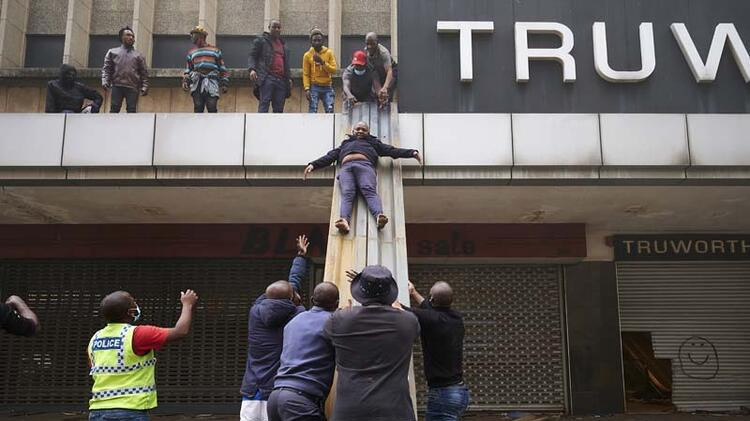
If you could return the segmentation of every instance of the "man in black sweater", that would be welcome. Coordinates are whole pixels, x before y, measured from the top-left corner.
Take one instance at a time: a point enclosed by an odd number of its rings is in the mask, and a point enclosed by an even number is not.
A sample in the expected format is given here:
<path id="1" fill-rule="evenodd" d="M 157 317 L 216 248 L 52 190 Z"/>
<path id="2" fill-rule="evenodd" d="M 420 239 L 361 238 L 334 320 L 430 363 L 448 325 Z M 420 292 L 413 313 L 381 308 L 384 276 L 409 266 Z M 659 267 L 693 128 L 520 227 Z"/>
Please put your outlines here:
<path id="1" fill-rule="evenodd" d="M 378 230 L 382 229 L 389 220 L 383 213 L 382 204 L 377 192 L 377 176 L 375 170 L 379 156 L 388 156 L 395 159 L 400 158 L 413 158 L 421 163 L 421 157 L 418 151 L 413 149 L 404 149 L 385 144 L 369 133 L 369 126 L 364 122 L 360 121 L 354 127 L 353 134 L 348 136 L 339 146 L 317 160 L 310 162 L 304 171 L 304 179 L 310 173 L 317 169 L 327 167 L 335 162 L 339 163 L 339 180 L 341 193 L 340 218 L 335 224 L 341 234 L 347 234 L 349 230 L 349 221 L 351 217 L 354 200 L 358 190 L 364 197 L 371 214 L 376 218 Z"/>
<path id="2" fill-rule="evenodd" d="M 63 64 L 60 69 L 60 75 L 59 79 L 48 82 L 47 86 L 45 110 L 46 113 L 81 113 L 83 109 L 84 99 L 92 100 L 90 111 L 92 113 L 98 113 L 103 101 L 102 95 L 94 89 L 87 86 L 77 80 L 77 71 L 75 67 L 67 64 Z"/>
<path id="3" fill-rule="evenodd" d="M 408 284 L 410 297 L 417 306 L 410 308 L 404 307 L 404 309 L 411 311 L 417 316 L 421 330 L 420 334 L 424 359 L 424 370 L 429 389 L 426 413 L 426 421 L 458 421 L 468 406 L 469 398 L 468 390 L 464 383 L 462 366 L 463 354 L 464 327 L 462 315 L 451 309 L 454 293 L 449 284 L 445 282 L 436 282 L 430 290 L 430 297 L 427 301 L 415 288 L 410 281 Z"/>

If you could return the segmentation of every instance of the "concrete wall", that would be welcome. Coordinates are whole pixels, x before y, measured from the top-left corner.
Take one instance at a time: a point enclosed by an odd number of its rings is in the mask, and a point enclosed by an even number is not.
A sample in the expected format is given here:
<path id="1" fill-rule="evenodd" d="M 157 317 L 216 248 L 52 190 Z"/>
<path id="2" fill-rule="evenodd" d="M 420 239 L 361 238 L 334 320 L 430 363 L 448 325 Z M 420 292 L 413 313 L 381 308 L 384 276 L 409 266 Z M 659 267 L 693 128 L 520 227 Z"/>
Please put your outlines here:
<path id="1" fill-rule="evenodd" d="M 313 26 L 317 26 L 327 33 L 328 23 L 328 0 L 280 0 L 280 18 L 282 25 L 282 32 L 287 35 L 309 35 L 310 30 Z"/>
<path id="2" fill-rule="evenodd" d="M 27 33 L 32 34 L 64 34 L 66 29 L 66 25 L 68 5 L 68 0 L 32 0 L 29 5 L 30 6 Z"/>
<path id="3" fill-rule="evenodd" d="M 40 82 L 32 86 L 0 86 L 0 113 L 25 113 L 44 112 L 46 91 L 45 84 Z M 149 90 L 149 96 L 139 98 L 139 112 L 192 112 L 192 101 L 189 95 L 180 89 L 175 81 L 174 87 L 154 87 Z M 219 102 L 219 112 L 241 112 L 252 113 L 257 111 L 258 103 L 248 86 L 231 86 L 228 93 L 223 95 Z M 307 112 L 308 103 L 301 88 L 301 81 L 295 81 L 296 87 L 291 98 L 287 99 L 284 111 L 290 113 Z M 102 112 L 109 111 L 109 94 L 102 91 L 96 81 L 88 80 L 87 85 L 98 88 L 105 98 L 104 106 Z M 340 112 L 342 95 L 339 84 L 337 87 L 335 111 Z M 318 111 L 322 113 L 323 108 L 321 104 Z"/>
<path id="4" fill-rule="evenodd" d="M 372 31 L 384 35 L 390 35 L 391 25 L 391 0 L 342 0 L 342 35 L 362 35 Z"/>
<path id="5" fill-rule="evenodd" d="M 93 0 L 93 8 L 91 20 L 91 35 L 106 35 L 117 34 L 120 28 L 126 25 L 132 27 L 133 18 L 134 0 Z"/>
<path id="6" fill-rule="evenodd" d="M 172 34 L 188 36 L 189 32 L 194 26 L 198 24 L 199 14 L 199 0 L 157 0 L 155 6 L 154 29 L 153 34 Z"/>
<path id="7" fill-rule="evenodd" d="M 220 35 L 256 35 L 263 31 L 263 20 L 264 0 L 221 0 L 218 2 L 217 31 Z"/>

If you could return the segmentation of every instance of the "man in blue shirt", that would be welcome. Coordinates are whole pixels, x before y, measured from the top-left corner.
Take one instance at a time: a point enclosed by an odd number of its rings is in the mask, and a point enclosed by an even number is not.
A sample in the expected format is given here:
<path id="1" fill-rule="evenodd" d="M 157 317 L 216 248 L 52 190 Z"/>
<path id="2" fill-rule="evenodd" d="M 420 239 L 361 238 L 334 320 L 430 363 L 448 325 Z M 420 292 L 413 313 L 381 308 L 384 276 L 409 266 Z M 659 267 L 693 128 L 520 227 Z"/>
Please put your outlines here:
<path id="1" fill-rule="evenodd" d="M 339 292 L 334 283 L 324 282 L 316 286 L 312 296 L 313 307 L 308 311 L 300 314 L 287 324 L 284 330 L 283 348 L 280 365 L 274 384 L 274 389 L 268 400 L 268 411 L 269 421 L 316 420 L 325 421 L 323 405 L 332 385 L 335 364 L 333 344 L 323 331 L 326 323 L 338 306 Z"/>
<path id="2" fill-rule="evenodd" d="M 298 314 L 304 312 L 305 308 L 299 304 L 299 292 L 301 281 L 305 278 L 307 270 L 306 254 L 309 244 L 306 237 L 303 235 L 297 238 L 297 255 L 293 260 L 289 275 L 289 281 L 280 280 L 269 285 L 264 294 L 257 298 L 250 310 L 248 325 L 248 349 L 246 369 L 241 387 L 242 401 L 240 421 L 267 421 L 267 402 L 273 388 L 275 376 L 279 368 L 283 342 L 284 326 Z"/>

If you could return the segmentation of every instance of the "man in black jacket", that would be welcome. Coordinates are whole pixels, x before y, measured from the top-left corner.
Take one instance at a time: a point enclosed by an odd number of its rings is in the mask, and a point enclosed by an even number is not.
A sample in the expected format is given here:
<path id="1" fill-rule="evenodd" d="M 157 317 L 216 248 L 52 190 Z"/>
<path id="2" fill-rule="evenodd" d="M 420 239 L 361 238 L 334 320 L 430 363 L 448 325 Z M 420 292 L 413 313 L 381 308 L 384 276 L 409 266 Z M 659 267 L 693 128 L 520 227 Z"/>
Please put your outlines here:
<path id="1" fill-rule="evenodd" d="M 349 222 L 352 213 L 354 200 L 358 191 L 364 196 L 369 210 L 376 219 L 378 230 L 382 229 L 388 222 L 388 218 L 383 213 L 382 204 L 377 192 L 377 177 L 375 169 L 380 156 L 387 156 L 395 159 L 400 158 L 414 158 L 421 164 L 421 156 L 417 150 L 399 148 L 383 143 L 376 137 L 370 135 L 368 125 L 360 120 L 354 127 L 353 134 L 343 141 L 340 146 L 330 151 L 322 157 L 309 163 L 302 174 L 305 179 L 309 173 L 317 169 L 326 167 L 338 161 L 340 167 L 338 178 L 341 192 L 340 217 L 335 223 L 340 233 L 346 235 L 349 231 Z"/>
<path id="2" fill-rule="evenodd" d="M 60 78 L 48 82 L 47 87 L 45 113 L 82 113 L 84 100 L 88 99 L 92 101 L 90 113 L 98 113 L 103 101 L 102 95 L 94 89 L 87 86 L 82 83 L 77 81 L 77 71 L 75 67 L 67 64 L 63 64 L 60 69 Z"/>
<path id="3" fill-rule="evenodd" d="M 267 113 L 270 105 L 272 105 L 274 113 L 283 113 L 286 98 L 291 97 L 291 80 L 289 62 L 289 51 L 281 37 L 281 23 L 277 20 L 271 20 L 269 24 L 269 30 L 254 40 L 249 57 L 249 63 L 250 79 L 255 85 L 253 93 L 259 100 L 258 112 Z"/>

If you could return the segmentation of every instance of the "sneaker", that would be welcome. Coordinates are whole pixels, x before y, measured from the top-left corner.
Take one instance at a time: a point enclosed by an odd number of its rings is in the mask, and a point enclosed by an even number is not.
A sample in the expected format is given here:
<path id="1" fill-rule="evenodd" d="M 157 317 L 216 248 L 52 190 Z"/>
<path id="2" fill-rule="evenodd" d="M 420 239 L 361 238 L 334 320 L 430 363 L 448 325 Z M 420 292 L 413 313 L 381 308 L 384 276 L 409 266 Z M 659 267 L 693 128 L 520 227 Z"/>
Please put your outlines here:
<path id="1" fill-rule="evenodd" d="M 336 228 L 339 230 L 340 234 L 344 235 L 348 234 L 349 230 L 350 230 L 348 222 L 344 219 L 343 218 L 338 220 L 335 223 Z"/>
<path id="2" fill-rule="evenodd" d="M 377 226 L 378 230 L 380 230 L 388 223 L 388 219 L 386 215 L 383 214 L 379 214 L 377 217 Z"/>

